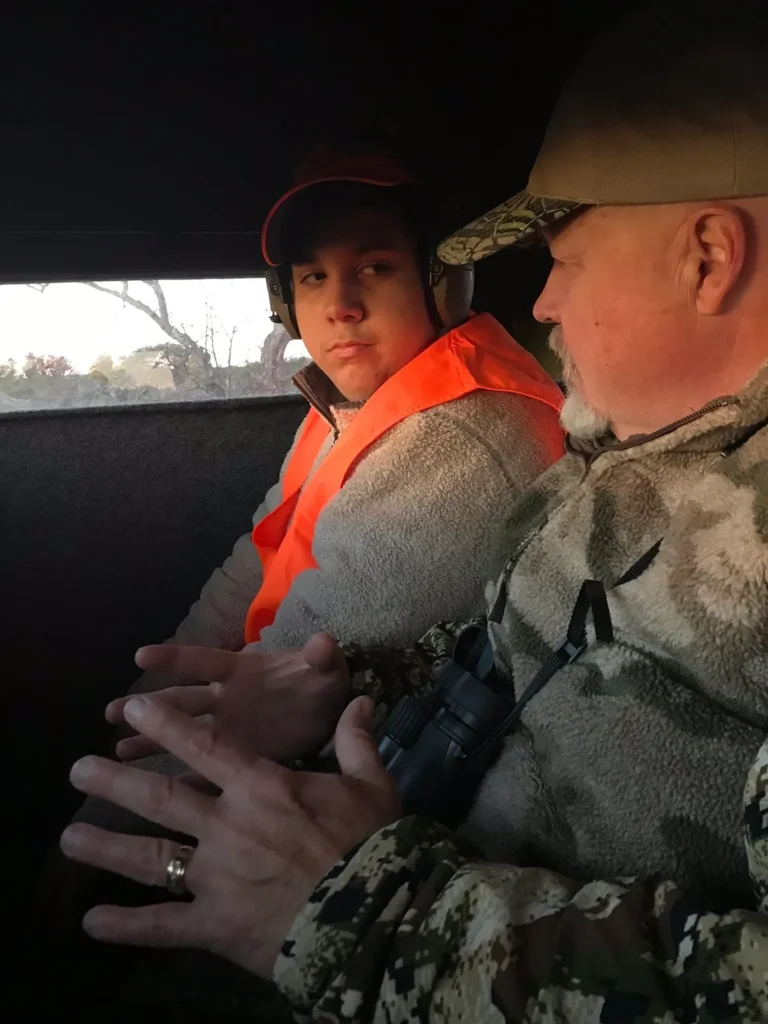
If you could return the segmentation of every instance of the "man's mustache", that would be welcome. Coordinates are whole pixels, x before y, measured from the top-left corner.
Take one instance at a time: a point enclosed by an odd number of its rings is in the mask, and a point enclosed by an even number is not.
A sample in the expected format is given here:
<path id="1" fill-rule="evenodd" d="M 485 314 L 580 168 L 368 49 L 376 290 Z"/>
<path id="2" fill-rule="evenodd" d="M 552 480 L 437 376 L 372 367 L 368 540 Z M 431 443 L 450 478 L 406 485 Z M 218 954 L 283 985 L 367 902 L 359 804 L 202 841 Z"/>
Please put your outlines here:
<path id="1" fill-rule="evenodd" d="M 562 360 L 565 360 L 567 356 L 567 350 L 565 345 L 563 329 L 561 325 L 557 324 L 551 330 L 548 336 L 548 345 L 551 351 Z"/>
<path id="2" fill-rule="evenodd" d="M 572 385 L 577 378 L 577 369 L 573 360 L 567 348 L 564 337 L 564 333 L 561 325 L 558 324 L 553 327 L 548 336 L 548 346 L 553 353 L 559 358 L 562 366 L 562 376 L 566 386 Z"/>

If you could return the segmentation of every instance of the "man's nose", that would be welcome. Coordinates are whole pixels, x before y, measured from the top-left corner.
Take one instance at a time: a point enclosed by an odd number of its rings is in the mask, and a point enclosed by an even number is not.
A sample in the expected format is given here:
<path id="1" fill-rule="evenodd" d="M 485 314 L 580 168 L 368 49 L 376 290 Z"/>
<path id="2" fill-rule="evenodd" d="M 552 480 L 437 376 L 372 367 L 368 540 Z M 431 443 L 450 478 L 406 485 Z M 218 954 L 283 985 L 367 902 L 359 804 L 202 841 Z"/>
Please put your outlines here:
<path id="1" fill-rule="evenodd" d="M 560 318 L 558 308 L 551 283 L 551 278 L 549 278 L 533 307 L 533 316 L 538 322 L 545 323 L 560 323 Z"/>
<path id="2" fill-rule="evenodd" d="M 331 322 L 358 322 L 364 318 L 364 308 L 360 291 L 355 282 L 342 279 L 332 283 L 328 296 L 327 319 Z"/>

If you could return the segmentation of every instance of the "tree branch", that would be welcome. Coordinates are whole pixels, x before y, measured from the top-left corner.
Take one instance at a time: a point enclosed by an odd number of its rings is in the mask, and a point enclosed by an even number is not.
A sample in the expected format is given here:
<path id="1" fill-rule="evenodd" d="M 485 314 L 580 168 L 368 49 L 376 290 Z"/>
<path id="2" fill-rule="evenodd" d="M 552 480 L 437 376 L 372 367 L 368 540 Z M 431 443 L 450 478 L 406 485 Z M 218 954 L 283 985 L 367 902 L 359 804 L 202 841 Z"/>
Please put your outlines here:
<path id="1" fill-rule="evenodd" d="M 147 285 L 153 290 L 158 302 L 159 315 L 163 325 L 168 325 L 162 328 L 167 331 L 171 326 L 168 314 L 167 304 L 163 289 L 158 280 L 147 280 L 142 282 Z"/>
<path id="2" fill-rule="evenodd" d="M 128 282 L 124 280 L 122 292 L 94 282 L 82 282 L 87 286 L 103 293 L 111 295 L 123 301 L 134 308 L 142 312 L 153 320 L 160 329 L 175 341 L 187 348 L 197 351 L 199 347 L 195 341 L 185 332 L 173 326 L 169 319 L 166 301 L 159 282 L 145 281 L 153 290 L 158 299 L 160 313 L 128 293 Z"/>

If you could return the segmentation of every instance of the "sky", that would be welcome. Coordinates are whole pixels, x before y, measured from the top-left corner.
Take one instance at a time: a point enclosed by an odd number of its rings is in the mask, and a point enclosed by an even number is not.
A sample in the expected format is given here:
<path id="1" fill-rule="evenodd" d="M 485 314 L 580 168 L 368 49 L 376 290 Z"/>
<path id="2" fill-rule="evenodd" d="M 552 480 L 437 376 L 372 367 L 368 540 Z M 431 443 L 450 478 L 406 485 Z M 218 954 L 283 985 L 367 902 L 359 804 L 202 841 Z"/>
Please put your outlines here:
<path id="1" fill-rule="evenodd" d="M 22 367 L 28 353 L 68 357 L 77 372 L 86 373 L 101 354 L 110 354 L 115 363 L 140 347 L 163 344 L 169 338 L 145 313 L 126 305 L 118 298 L 98 292 L 82 283 L 48 284 L 43 293 L 24 285 L 0 285 L 0 365 L 12 358 Z M 220 363 L 227 365 L 229 331 L 236 327 L 231 362 L 241 364 L 258 358 L 262 342 L 273 326 L 269 319 L 268 292 L 263 278 L 223 280 L 162 281 L 171 322 L 202 343 L 205 333 L 207 300 L 211 322 L 221 340 L 215 346 Z M 156 299 L 150 288 L 140 282 L 131 282 L 128 293 L 156 309 Z M 307 354 L 301 341 L 291 342 L 286 358 Z M 107 286 L 122 291 L 122 282 L 101 282 Z"/>

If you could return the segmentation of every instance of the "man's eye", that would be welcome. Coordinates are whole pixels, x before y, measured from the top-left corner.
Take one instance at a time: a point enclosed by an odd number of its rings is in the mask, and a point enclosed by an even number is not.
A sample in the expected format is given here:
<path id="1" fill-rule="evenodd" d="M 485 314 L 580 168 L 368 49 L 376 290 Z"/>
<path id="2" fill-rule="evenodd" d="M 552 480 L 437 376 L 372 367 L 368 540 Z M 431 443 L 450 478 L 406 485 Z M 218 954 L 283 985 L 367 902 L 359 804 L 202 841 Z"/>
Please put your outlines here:
<path id="1" fill-rule="evenodd" d="M 578 255 L 571 252 L 564 253 L 560 253 L 556 256 L 552 254 L 553 263 L 556 267 L 563 268 L 569 268 L 581 266 L 581 257 Z"/>
<path id="2" fill-rule="evenodd" d="M 367 264 L 361 268 L 362 273 L 373 275 L 379 275 L 391 272 L 393 269 L 390 264 L 378 262 Z"/>

